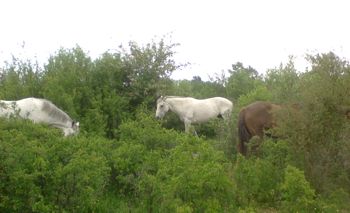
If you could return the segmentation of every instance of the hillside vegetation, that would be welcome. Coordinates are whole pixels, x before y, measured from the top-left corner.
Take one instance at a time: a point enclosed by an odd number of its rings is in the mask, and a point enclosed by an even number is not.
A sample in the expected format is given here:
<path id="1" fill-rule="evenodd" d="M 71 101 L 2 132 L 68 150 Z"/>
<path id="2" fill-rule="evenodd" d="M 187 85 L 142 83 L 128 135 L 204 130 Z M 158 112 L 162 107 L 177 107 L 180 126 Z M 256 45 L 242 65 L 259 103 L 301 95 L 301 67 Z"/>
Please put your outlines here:
<path id="1" fill-rule="evenodd" d="M 81 130 L 79 136 L 63 137 L 60 130 L 16 118 L 0 119 L 0 212 L 312 212 L 350 212 L 350 122 L 343 113 L 350 105 L 350 63 L 331 52 L 308 56 L 311 67 L 307 70 L 295 70 L 292 57 L 288 63 L 269 70 L 263 75 L 251 67 L 236 61 L 228 71 L 229 76 L 217 76 L 208 81 L 202 81 L 199 76 L 189 80 L 174 81 L 170 77 L 172 72 L 185 66 L 174 61 L 176 44 L 169 44 L 162 40 L 141 46 L 131 41 L 127 48 L 121 48 L 116 52 L 107 52 L 94 60 L 78 46 L 72 49 L 60 49 L 48 59 L 44 66 L 39 66 L 36 62 L 14 59 L 1 68 L 0 85 L 0 98 L 4 100 L 16 100 L 30 96 L 48 99 L 81 123 Z M 156 98 L 161 94 L 188 96 L 199 98 L 218 96 L 226 97 L 235 103 L 230 123 L 226 124 L 219 119 L 195 126 L 199 137 L 184 133 L 184 124 L 171 112 L 161 121 L 155 119 Z M 275 129 L 278 139 L 265 138 L 262 142 L 253 138 L 251 142 L 261 144 L 245 158 L 237 153 L 237 118 L 240 108 L 258 100 L 264 100 L 286 105 L 297 104 L 302 107 L 297 115 L 286 111 L 279 126 Z"/>

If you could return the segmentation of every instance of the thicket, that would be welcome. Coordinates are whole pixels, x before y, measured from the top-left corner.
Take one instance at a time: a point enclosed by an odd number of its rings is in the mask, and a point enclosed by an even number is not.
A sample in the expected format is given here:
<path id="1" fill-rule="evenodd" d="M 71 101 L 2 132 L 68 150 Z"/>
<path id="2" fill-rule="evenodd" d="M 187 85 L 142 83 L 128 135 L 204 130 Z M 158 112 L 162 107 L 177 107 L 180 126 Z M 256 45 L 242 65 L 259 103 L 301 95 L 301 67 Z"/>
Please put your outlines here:
<path id="1" fill-rule="evenodd" d="M 81 123 L 81 133 L 77 136 L 64 138 L 58 129 L 13 118 L 0 120 L 0 212 L 339 212 L 349 212 L 350 194 L 350 122 L 344 114 L 350 105 L 350 70 L 348 62 L 331 53 L 308 56 L 312 68 L 299 72 L 294 68 L 293 61 L 270 70 L 263 76 L 250 66 L 246 67 L 241 63 L 233 64 L 227 76 L 213 78 L 209 81 L 202 81 L 199 76 L 189 80 L 174 81 L 170 77 L 172 72 L 186 65 L 175 63 L 173 58 L 177 44 L 168 44 L 163 40 L 142 46 L 133 42 L 116 52 L 107 52 L 93 60 L 80 47 L 58 50 L 44 66 L 39 66 L 36 62 L 14 59 L 1 68 L 0 85 L 0 99 L 13 100 L 31 96 L 49 99 Z M 228 125 L 217 119 L 205 124 L 195 126 L 199 137 L 185 134 L 183 123 L 171 112 L 162 121 L 154 120 L 156 97 L 161 94 L 189 96 L 200 98 L 223 96 L 235 102 L 231 121 Z M 297 112 L 287 109 L 280 116 L 281 121 L 275 131 L 280 136 L 277 140 L 266 138 L 262 141 L 253 141 L 261 144 L 257 150 L 248 157 L 236 154 L 235 145 L 237 141 L 237 115 L 240 108 L 256 100 L 266 100 L 285 105 L 298 104 L 299 108 Z"/>

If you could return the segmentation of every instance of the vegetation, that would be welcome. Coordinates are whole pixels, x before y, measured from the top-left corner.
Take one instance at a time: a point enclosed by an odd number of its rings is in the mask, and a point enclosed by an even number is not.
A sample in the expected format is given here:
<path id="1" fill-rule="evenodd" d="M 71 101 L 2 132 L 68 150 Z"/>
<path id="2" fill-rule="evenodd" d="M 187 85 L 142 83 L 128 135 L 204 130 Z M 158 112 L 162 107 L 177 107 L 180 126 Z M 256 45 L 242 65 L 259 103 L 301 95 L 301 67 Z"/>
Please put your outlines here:
<path id="1" fill-rule="evenodd" d="M 177 44 L 168 44 L 163 40 L 141 46 L 134 42 L 114 53 L 107 52 L 97 59 L 92 59 L 78 46 L 72 49 L 59 49 L 42 68 L 36 62 L 14 59 L 1 68 L 0 85 L 0 99 L 18 99 L 30 96 L 42 97 L 50 100 L 81 123 L 81 133 L 77 136 L 64 138 L 59 130 L 25 120 L 9 119 L 0 119 L 0 212 L 346 212 L 350 211 L 350 123 L 342 113 L 350 103 L 350 71 L 349 62 L 331 53 L 308 56 L 312 68 L 298 72 L 294 67 L 292 57 L 289 63 L 270 70 L 262 76 L 253 68 L 238 62 L 232 65 L 228 76 L 204 82 L 198 76 L 190 80 L 173 81 L 170 77 L 172 72 L 184 66 L 175 62 L 173 58 Z M 198 137 L 183 133 L 183 125 L 172 112 L 162 122 L 154 119 L 156 97 L 160 94 L 182 95 L 200 98 L 223 96 L 234 102 L 234 111 L 229 126 L 218 120 L 196 126 Z M 281 116 L 282 120 L 276 131 L 281 136 L 278 140 L 265 138 L 256 152 L 246 158 L 236 153 L 237 133 L 237 115 L 240 108 L 257 100 L 266 100 L 288 105 L 297 103 L 300 108 L 297 113 L 287 112 Z"/>

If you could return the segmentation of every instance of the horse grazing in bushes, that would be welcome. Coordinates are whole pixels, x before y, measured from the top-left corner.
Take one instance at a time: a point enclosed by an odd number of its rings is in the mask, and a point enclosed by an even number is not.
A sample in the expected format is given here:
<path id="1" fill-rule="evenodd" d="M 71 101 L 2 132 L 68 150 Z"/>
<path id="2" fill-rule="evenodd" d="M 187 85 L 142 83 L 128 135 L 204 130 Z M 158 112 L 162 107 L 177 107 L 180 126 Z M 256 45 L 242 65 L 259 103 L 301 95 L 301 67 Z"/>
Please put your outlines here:
<path id="1" fill-rule="evenodd" d="M 160 96 L 157 100 L 156 118 L 160 118 L 164 117 L 166 113 L 170 110 L 176 113 L 179 117 L 184 123 L 185 127 L 185 131 L 188 133 L 190 130 L 190 125 L 193 123 L 202 123 L 206 122 L 212 118 L 221 117 L 226 120 L 230 118 L 233 106 L 232 102 L 225 98 L 220 97 L 216 97 L 205 99 L 197 99 L 190 97 L 166 96 Z"/>
<path id="2" fill-rule="evenodd" d="M 239 141 L 237 147 L 238 152 L 244 155 L 248 154 L 247 153 L 247 149 L 246 145 L 253 136 L 257 136 L 261 138 L 264 136 L 264 131 L 276 126 L 276 122 L 274 114 L 281 109 L 281 105 L 274 104 L 267 102 L 259 101 L 251 104 L 245 107 L 239 112 L 238 123 L 238 131 Z"/>
<path id="3" fill-rule="evenodd" d="M 51 102 L 47 100 L 43 99 L 33 98 L 26 98 L 16 101 L 12 101 L 0 100 L 0 117 L 4 117 L 8 118 L 12 116 L 30 120 L 36 123 L 44 123 L 53 126 L 62 130 L 65 136 L 77 134 L 79 131 L 79 123 L 73 120 L 63 111 L 56 106 Z"/>
<path id="4" fill-rule="evenodd" d="M 265 134 L 265 131 L 277 126 L 278 120 L 285 118 L 287 112 L 291 112 L 291 116 L 295 119 L 300 120 L 302 115 L 299 104 L 294 104 L 289 106 L 283 105 L 279 105 L 267 102 L 259 101 L 251 104 L 241 109 L 238 119 L 238 133 L 239 141 L 237 145 L 237 149 L 240 154 L 247 155 L 247 149 L 246 145 L 252 137 L 257 136 L 262 139 Z M 345 117 L 350 120 L 350 106 L 336 106 L 336 112 L 343 115 L 347 116 Z M 269 136 L 275 136 L 274 134 Z M 288 111 L 287 109 L 291 109 Z"/>

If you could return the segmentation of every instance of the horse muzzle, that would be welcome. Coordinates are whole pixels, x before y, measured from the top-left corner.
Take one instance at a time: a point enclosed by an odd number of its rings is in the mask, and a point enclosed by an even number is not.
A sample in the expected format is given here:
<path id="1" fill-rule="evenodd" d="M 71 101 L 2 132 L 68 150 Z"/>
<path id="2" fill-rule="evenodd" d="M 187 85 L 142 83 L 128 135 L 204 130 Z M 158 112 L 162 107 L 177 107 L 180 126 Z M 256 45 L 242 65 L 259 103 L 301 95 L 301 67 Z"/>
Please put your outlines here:
<path id="1" fill-rule="evenodd" d="M 158 120 L 162 119 L 164 116 L 165 115 L 157 115 L 154 117 Z"/>

